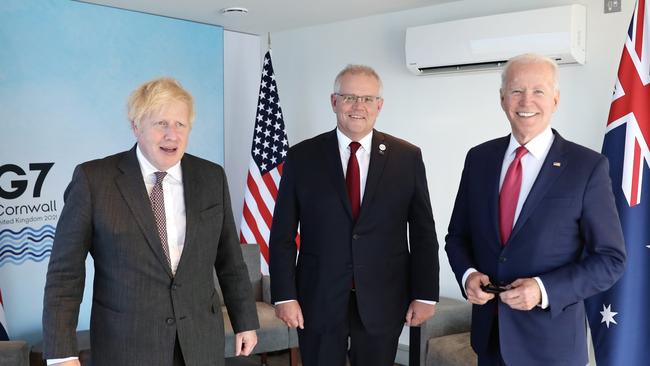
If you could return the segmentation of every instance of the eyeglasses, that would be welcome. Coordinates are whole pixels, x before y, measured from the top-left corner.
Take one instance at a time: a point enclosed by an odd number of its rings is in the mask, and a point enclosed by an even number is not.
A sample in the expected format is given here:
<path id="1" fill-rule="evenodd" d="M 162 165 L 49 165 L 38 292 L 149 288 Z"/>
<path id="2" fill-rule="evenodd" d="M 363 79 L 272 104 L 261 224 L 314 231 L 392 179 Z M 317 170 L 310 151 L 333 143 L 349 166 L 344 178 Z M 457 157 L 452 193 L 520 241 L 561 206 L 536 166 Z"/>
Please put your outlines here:
<path id="1" fill-rule="evenodd" d="M 378 100 L 382 98 L 378 96 L 359 96 L 352 94 L 343 94 L 335 93 L 333 94 L 342 98 L 343 103 L 348 104 L 353 104 L 357 102 L 361 102 L 367 105 L 375 104 L 374 103 Z"/>

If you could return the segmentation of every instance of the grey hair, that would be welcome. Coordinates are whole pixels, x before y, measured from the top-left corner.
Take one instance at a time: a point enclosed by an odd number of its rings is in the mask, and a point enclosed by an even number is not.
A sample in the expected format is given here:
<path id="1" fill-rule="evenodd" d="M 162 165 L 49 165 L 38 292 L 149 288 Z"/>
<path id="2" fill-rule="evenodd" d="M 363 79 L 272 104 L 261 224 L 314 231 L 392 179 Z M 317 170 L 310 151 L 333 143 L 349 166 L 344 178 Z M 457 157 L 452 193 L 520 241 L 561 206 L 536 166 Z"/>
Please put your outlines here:
<path id="1" fill-rule="evenodd" d="M 515 64 L 546 64 L 551 67 L 553 76 L 553 85 L 555 90 L 559 92 L 558 67 L 556 61 L 546 56 L 541 55 L 533 53 L 526 53 L 510 58 L 503 69 L 501 75 L 501 86 L 500 90 L 504 90 L 506 82 L 508 72 L 511 66 Z"/>
<path id="2" fill-rule="evenodd" d="M 374 69 L 369 66 L 363 65 L 348 64 L 347 66 L 338 73 L 335 79 L 333 93 L 339 93 L 341 85 L 341 80 L 345 75 L 350 74 L 354 75 L 359 74 L 370 76 L 376 79 L 379 85 L 379 94 L 378 96 L 382 97 L 383 88 L 383 84 L 379 76 Z"/>

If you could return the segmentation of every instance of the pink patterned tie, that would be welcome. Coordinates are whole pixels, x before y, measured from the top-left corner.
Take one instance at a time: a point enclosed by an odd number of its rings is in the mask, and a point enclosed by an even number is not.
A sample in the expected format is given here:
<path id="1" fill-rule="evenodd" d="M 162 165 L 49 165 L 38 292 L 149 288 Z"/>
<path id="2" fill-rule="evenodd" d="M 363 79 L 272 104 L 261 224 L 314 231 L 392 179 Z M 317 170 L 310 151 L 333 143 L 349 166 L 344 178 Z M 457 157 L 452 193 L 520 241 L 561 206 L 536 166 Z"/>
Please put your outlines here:
<path id="1" fill-rule="evenodd" d="M 501 190 L 499 198 L 499 226 L 502 242 L 502 246 L 506 244 L 511 234 L 513 226 L 515 213 L 521 188 L 522 180 L 522 171 L 521 158 L 529 152 L 524 146 L 520 146 L 515 150 L 516 156 L 509 166 L 506 173 Z"/>
<path id="2" fill-rule="evenodd" d="M 163 180 L 167 174 L 166 172 L 159 172 L 154 173 L 156 177 L 156 181 L 150 194 L 150 199 L 159 235 L 163 249 L 169 265 L 171 266 L 166 225 L 166 217 L 165 212 L 163 188 L 162 186 Z"/>

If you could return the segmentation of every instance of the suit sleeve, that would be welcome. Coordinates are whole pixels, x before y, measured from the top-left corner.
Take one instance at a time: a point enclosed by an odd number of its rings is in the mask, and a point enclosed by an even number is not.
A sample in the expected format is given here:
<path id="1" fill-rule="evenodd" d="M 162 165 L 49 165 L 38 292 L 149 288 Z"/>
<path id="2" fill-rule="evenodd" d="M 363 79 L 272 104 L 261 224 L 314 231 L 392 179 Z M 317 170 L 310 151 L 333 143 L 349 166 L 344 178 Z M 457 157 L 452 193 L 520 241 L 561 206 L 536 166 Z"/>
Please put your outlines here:
<path id="1" fill-rule="evenodd" d="M 83 295 L 85 280 L 85 261 L 91 246 L 93 229 L 92 218 L 92 200 L 89 182 L 85 172 L 81 166 L 77 166 L 74 172 L 73 177 L 64 194 L 64 200 L 65 204 L 58 222 L 48 268 L 44 296 L 43 327 L 44 357 L 48 359 L 69 357 L 78 355 L 76 332 L 80 305 Z"/>
<path id="2" fill-rule="evenodd" d="M 235 226 L 231 205 L 227 180 L 225 175 L 221 169 L 224 212 L 223 224 L 215 264 L 215 269 L 223 295 L 224 301 L 235 333 L 239 333 L 244 331 L 258 329 L 259 323 L 253 293 L 247 268 L 242 256 L 240 245 Z"/>
<path id="3" fill-rule="evenodd" d="M 469 214 L 468 180 L 469 180 L 471 155 L 472 151 L 467 154 L 462 174 L 458 192 L 456 198 L 447 234 L 445 239 L 446 243 L 445 247 L 451 267 L 454 272 L 462 294 L 465 298 L 466 296 L 462 281 L 462 277 L 467 269 L 477 267 L 474 260 L 472 252 L 471 232 Z"/>
<path id="4" fill-rule="evenodd" d="M 284 164 L 282 177 L 274 211 L 273 220 L 269 243 L 270 259 L 271 295 L 273 303 L 285 300 L 297 299 L 297 295 L 295 278 L 297 249 L 295 241 L 299 220 L 299 205 L 296 191 L 295 158 L 291 149 Z"/>
<path id="5" fill-rule="evenodd" d="M 583 211 L 578 224 L 580 237 L 585 247 L 582 259 L 540 276 L 548 293 L 550 309 L 552 316 L 558 315 L 567 307 L 597 293 L 607 290 L 620 278 L 624 271 L 626 256 L 623 236 L 611 186 L 608 163 L 606 157 L 601 157 L 588 180 L 582 203 Z"/>
<path id="6" fill-rule="evenodd" d="M 411 255 L 411 299 L 439 301 L 439 273 L 438 244 L 425 170 L 420 149 L 418 148 L 415 165 L 415 190 L 409 208 L 408 220 L 409 224 L 409 240 Z"/>

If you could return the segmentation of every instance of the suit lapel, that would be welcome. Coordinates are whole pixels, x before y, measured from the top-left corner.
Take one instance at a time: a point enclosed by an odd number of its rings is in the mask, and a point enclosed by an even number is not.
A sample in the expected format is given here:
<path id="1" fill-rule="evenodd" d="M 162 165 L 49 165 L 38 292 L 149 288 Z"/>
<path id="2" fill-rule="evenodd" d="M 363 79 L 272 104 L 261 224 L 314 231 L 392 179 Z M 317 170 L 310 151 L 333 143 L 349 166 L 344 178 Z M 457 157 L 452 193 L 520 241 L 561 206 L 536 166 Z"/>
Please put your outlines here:
<path id="1" fill-rule="evenodd" d="M 118 168 L 124 173 L 116 178 L 116 184 L 126 203 L 131 211 L 135 221 L 141 230 L 153 252 L 154 252 L 165 269 L 171 277 L 172 273 L 162 248 L 150 202 L 143 180 L 142 173 L 136 156 L 135 147 L 133 147 L 118 164 Z"/>
<path id="2" fill-rule="evenodd" d="M 567 160 L 565 154 L 565 140 L 553 129 L 555 137 L 549 152 L 535 181 L 518 217 L 509 240 L 516 236 L 518 232 L 525 224 L 532 213 L 546 194 L 548 190 L 562 173 L 567 165 Z"/>
<path id="3" fill-rule="evenodd" d="M 344 177 L 337 137 L 336 129 L 325 135 L 321 145 L 322 149 L 322 153 L 326 156 L 326 170 L 330 178 L 332 185 L 340 198 L 350 219 L 352 218 L 352 213 L 351 206 L 345 184 L 345 177 Z"/>
<path id="4" fill-rule="evenodd" d="M 368 208 L 377 189 L 390 151 L 390 146 L 386 143 L 384 134 L 374 129 L 371 147 L 369 168 L 367 176 L 366 183 L 359 215 L 359 222 L 368 210 Z M 383 144 L 383 149 L 379 147 Z"/>
<path id="5" fill-rule="evenodd" d="M 492 219 L 493 234 L 497 243 L 501 244 L 501 235 L 499 229 L 499 196 L 500 192 L 499 188 L 500 178 L 504 156 L 510 141 L 510 134 L 498 140 L 491 154 L 483 163 L 486 164 L 486 170 L 488 178 L 487 191 L 488 202 L 490 215 Z"/>
<path id="6" fill-rule="evenodd" d="M 200 201 L 199 195 L 200 179 L 195 168 L 190 159 L 185 155 L 181 161 L 185 209 L 186 223 L 186 232 L 182 254 L 177 269 L 177 275 L 183 265 L 185 257 L 190 257 L 187 250 L 193 250 L 195 246 L 193 243 L 200 223 L 199 212 L 199 208 L 198 204 Z"/>

